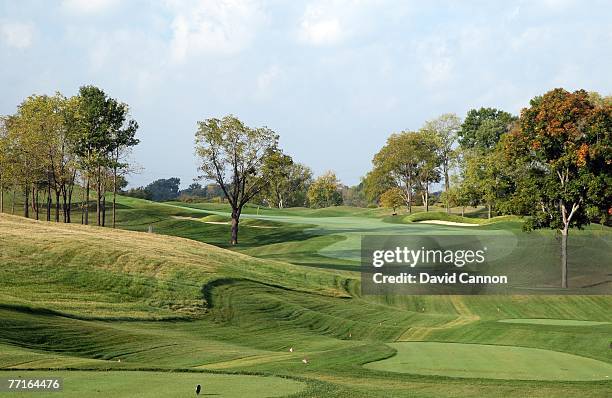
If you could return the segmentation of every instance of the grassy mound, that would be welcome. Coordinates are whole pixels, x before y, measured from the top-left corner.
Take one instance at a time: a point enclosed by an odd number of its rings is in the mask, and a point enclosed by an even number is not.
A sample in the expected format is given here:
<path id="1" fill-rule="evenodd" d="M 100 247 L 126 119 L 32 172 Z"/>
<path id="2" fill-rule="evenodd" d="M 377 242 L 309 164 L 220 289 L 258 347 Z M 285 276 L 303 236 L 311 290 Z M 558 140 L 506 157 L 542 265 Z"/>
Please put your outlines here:
<path id="1" fill-rule="evenodd" d="M 517 216 L 501 216 L 493 217 L 490 219 L 486 219 L 470 217 L 464 217 L 454 214 L 448 214 L 445 212 L 419 212 L 404 217 L 399 220 L 401 222 L 407 223 L 433 220 L 442 221 L 483 225 L 500 222 L 522 222 L 522 218 Z"/>

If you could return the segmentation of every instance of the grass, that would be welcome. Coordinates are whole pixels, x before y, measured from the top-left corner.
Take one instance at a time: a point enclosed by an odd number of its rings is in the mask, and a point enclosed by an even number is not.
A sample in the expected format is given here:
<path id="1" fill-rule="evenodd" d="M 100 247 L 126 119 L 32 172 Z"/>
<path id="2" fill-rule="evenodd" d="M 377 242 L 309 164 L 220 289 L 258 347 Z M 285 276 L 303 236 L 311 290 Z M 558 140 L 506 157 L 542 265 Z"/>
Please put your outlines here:
<path id="1" fill-rule="evenodd" d="M 609 348 L 612 323 L 585 327 L 548 324 L 516 324 L 497 321 L 510 318 L 540 318 L 612 322 L 610 296 L 413 296 L 361 297 L 357 264 L 352 258 L 360 234 L 462 234 L 467 228 L 385 222 L 386 212 L 373 209 L 336 208 L 317 211 L 306 209 L 269 210 L 249 208 L 241 224 L 241 245 L 226 251 L 229 225 L 205 222 L 226 222 L 227 205 L 162 204 L 122 197 L 118 214 L 121 230 L 31 221 L 0 214 L 0 368 L 106 371 L 103 376 L 126 382 L 134 372 L 145 372 L 138 384 L 146 383 L 145 378 L 164 371 L 176 381 L 186 372 L 199 373 L 213 371 L 261 377 L 256 384 L 264 384 L 272 376 L 297 378 L 306 385 L 294 396 L 357 397 L 567 396 L 608 397 L 612 384 L 608 381 L 571 381 L 570 376 L 553 381 L 498 379 L 475 373 L 470 381 L 437 374 L 401 373 L 369 369 L 362 365 L 380 363 L 396 354 L 395 342 L 403 336 L 408 340 L 522 347 L 545 351 L 545 355 L 564 354 L 612 365 L 612 352 Z M 571 231 L 586 241 L 595 237 L 598 246 L 582 248 L 583 259 L 603 256 L 608 230 Z M 525 237 L 516 223 L 506 222 L 468 229 L 480 234 L 503 233 Z M 555 372 L 555 358 L 541 372 Z M 166 396 L 160 389 L 142 396 Z M 73 385 L 91 389 L 86 379 Z M 240 385 L 228 380 L 219 388 Z M 490 359 L 490 365 L 500 367 L 500 360 Z M 154 233 L 145 233 L 151 225 Z"/>
<path id="2" fill-rule="evenodd" d="M 365 365 L 370 369 L 393 372 L 473 378 L 487 378 L 511 380 L 574 380 L 578 381 L 605 380 L 612 377 L 612 364 L 574 355 L 547 350 L 510 346 L 427 342 L 406 342 L 389 344 L 397 351 L 393 357 Z"/>
<path id="3" fill-rule="evenodd" d="M 171 398 L 176 397 L 195 396 L 195 388 L 199 384 L 203 387 L 201 395 L 234 398 L 280 397 L 298 393 L 306 387 L 305 383 L 285 378 L 244 375 L 215 374 L 182 372 L 178 373 L 163 372 L 119 371 L 101 373 L 84 371 L 75 372 L 59 371 L 41 373 L 39 370 L 38 371 L 0 372 L 0 377 L 11 378 L 23 378 L 50 377 L 63 379 L 62 397 L 123 397 L 148 397 L 153 395 Z M 38 391 L 34 393 L 11 392 L 11 397 L 23 397 L 30 396 L 54 398 L 58 396 L 58 392 L 46 392 Z"/>

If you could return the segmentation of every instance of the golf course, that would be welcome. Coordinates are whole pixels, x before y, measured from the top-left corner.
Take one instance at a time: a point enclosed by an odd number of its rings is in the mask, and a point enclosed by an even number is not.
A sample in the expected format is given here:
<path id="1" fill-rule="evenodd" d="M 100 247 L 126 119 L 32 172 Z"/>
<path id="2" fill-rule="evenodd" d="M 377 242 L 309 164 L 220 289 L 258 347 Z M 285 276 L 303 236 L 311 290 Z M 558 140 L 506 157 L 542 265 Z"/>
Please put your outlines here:
<path id="1" fill-rule="evenodd" d="M 391 216 L 389 210 L 348 207 L 274 209 L 246 206 L 241 220 L 241 245 L 227 245 L 230 227 L 228 205 L 207 203 L 157 202 L 118 196 L 117 229 L 36 221 L 6 214 L 0 216 L 0 377 L 63 377 L 63 396 L 166 397 L 190 396 L 198 383 L 206 395 L 224 397 L 469 397 L 473 396 L 538 397 L 563 396 L 608 397 L 612 390 L 612 300 L 610 296 L 550 295 L 441 296 L 361 296 L 359 273 L 359 237 L 364 234 L 417 235 L 484 234 L 519 240 L 531 233 L 522 231 L 520 218 L 464 219 L 477 226 L 430 224 L 418 209 L 414 216 Z M 608 256 L 611 251 L 611 228 L 596 225 L 573 233 L 595 243 L 584 251 L 590 256 Z M 54 392 L 10 392 L 10 396 L 56 396 Z M 441 219 L 440 213 L 431 212 L 431 219 Z"/>
<path id="2" fill-rule="evenodd" d="M 2 61 L 0 108 L 0 398 L 612 398 L 612 55 L 612 2 L 567 0 L 442 2 L 347 0 L 187 0 L 139 1 L 99 0 L 0 0 L 0 57 Z"/>

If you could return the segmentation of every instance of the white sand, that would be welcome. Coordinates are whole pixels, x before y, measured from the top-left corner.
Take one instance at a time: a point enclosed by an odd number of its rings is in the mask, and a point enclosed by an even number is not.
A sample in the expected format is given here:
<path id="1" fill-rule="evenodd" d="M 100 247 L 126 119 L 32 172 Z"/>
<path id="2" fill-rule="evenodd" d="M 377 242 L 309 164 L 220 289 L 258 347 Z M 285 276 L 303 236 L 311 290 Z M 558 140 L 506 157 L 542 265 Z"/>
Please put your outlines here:
<path id="1" fill-rule="evenodd" d="M 468 226 L 472 227 L 475 226 L 479 226 L 479 224 L 464 223 L 440 220 L 427 220 L 425 221 L 420 221 L 417 223 L 434 224 L 438 225 L 455 226 Z"/>

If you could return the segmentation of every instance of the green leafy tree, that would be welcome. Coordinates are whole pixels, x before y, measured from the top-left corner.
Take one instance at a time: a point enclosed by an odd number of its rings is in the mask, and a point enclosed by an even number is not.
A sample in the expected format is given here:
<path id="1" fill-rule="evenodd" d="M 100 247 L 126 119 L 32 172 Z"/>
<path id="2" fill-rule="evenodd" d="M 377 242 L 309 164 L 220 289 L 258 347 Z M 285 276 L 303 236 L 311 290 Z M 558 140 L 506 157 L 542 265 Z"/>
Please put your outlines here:
<path id="1" fill-rule="evenodd" d="M 112 169 L 112 184 L 113 188 L 112 213 L 112 227 L 116 228 L 116 201 L 117 193 L 120 188 L 120 178 L 129 171 L 129 163 L 125 160 L 131 148 L 137 145 L 140 141 L 135 136 L 139 126 L 136 121 L 128 117 L 129 111 L 127 104 L 121 104 L 115 103 L 116 105 L 113 110 L 113 119 L 114 121 L 110 139 L 110 166 Z"/>
<path id="2" fill-rule="evenodd" d="M 440 150 L 441 142 L 438 135 L 433 131 L 423 130 L 413 134 L 416 144 L 414 150 L 414 156 L 417 161 L 416 166 L 417 171 L 416 175 L 418 183 L 418 191 L 420 192 L 422 201 L 426 211 L 429 211 L 430 198 L 429 193 L 430 184 L 439 182 L 441 177 L 440 168 L 443 161 L 440 155 Z"/>
<path id="3" fill-rule="evenodd" d="M 567 244 L 569 229 L 573 227 L 580 228 L 590 222 L 589 214 L 596 210 L 599 214 L 609 212 L 612 201 L 612 104 L 595 105 L 585 90 L 570 92 L 563 89 L 555 89 L 530 101 L 530 106 L 522 111 L 519 122 L 520 128 L 514 130 L 505 142 L 505 152 L 508 159 L 522 159 L 526 176 L 519 181 L 518 191 L 530 196 L 534 204 L 531 208 L 531 221 L 527 228 L 556 228 L 561 234 L 561 285 L 568 288 L 567 267 Z"/>
<path id="4" fill-rule="evenodd" d="M 380 200 L 380 204 L 382 207 L 391 208 L 393 209 L 393 215 L 397 214 L 396 213 L 396 209 L 403 205 L 404 201 L 401 189 L 397 187 L 395 187 L 386 191 L 381 195 Z"/>
<path id="5" fill-rule="evenodd" d="M 150 195 L 150 200 L 157 201 L 167 201 L 172 200 L 177 198 L 179 194 L 180 180 L 179 178 L 174 177 L 167 179 L 159 179 L 154 181 L 146 186 L 145 189 Z"/>
<path id="6" fill-rule="evenodd" d="M 320 208 L 340 205 L 342 204 L 341 185 L 334 172 L 329 171 L 315 179 L 308 189 L 308 200 L 310 207 L 316 208 Z"/>
<path id="7" fill-rule="evenodd" d="M 267 156 L 278 147 L 278 135 L 266 127 L 256 128 L 251 128 L 247 126 L 234 116 L 230 115 L 220 119 L 213 118 L 198 122 L 198 129 L 196 133 L 196 153 L 201 161 L 200 169 L 203 178 L 214 181 L 219 184 L 231 207 L 231 245 L 238 245 L 238 235 L 239 221 L 243 206 L 264 189 L 269 183 L 268 177 L 263 173 Z"/>
<path id="8" fill-rule="evenodd" d="M 450 179 L 449 174 L 453 163 L 457 157 L 456 145 L 458 133 L 461 128 L 461 120 L 456 114 L 443 114 L 437 118 L 426 122 L 421 131 L 427 134 L 434 136 L 438 141 L 437 150 L 437 155 L 441 168 L 442 175 L 444 179 L 444 192 L 448 192 L 450 188 Z M 450 208 L 447 200 L 446 205 L 447 213 L 450 213 Z"/>
<path id="9" fill-rule="evenodd" d="M 111 147 L 111 134 L 112 128 L 111 111 L 108 98 L 104 91 L 94 86 L 82 86 L 79 91 L 79 110 L 78 114 L 79 126 L 79 133 L 76 139 L 75 152 L 79 157 L 85 178 L 85 194 L 84 223 L 89 224 L 89 201 L 92 176 L 95 180 L 97 195 L 96 201 L 97 217 L 97 225 L 101 225 L 102 169 L 109 165 L 108 157 Z"/>
<path id="10" fill-rule="evenodd" d="M 297 206 L 304 206 L 306 199 L 306 192 L 310 183 L 312 182 L 312 173 L 309 168 L 299 163 L 295 163 L 291 157 L 278 150 L 272 152 L 267 156 L 263 168 L 263 172 L 266 176 L 269 182 L 267 186 L 262 190 L 261 195 L 264 201 L 269 205 L 279 208 Z"/>
<path id="11" fill-rule="evenodd" d="M 380 194 L 393 187 L 401 188 L 405 203 L 410 213 L 414 194 L 423 179 L 429 173 L 423 173 L 421 169 L 424 163 L 421 157 L 424 153 L 423 148 L 423 133 L 405 131 L 400 133 L 392 134 L 387 140 L 386 144 L 373 158 L 373 169 L 365 178 L 366 192 Z"/>
<path id="12" fill-rule="evenodd" d="M 499 141 L 501 136 L 508 131 L 517 118 L 509 113 L 504 111 L 493 108 L 481 108 L 477 110 L 473 109 L 469 111 L 458 132 L 459 142 L 463 149 L 474 149 L 480 152 L 485 152 L 494 148 Z"/>

